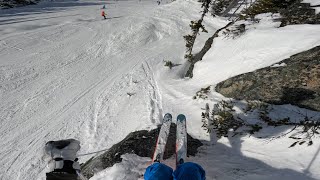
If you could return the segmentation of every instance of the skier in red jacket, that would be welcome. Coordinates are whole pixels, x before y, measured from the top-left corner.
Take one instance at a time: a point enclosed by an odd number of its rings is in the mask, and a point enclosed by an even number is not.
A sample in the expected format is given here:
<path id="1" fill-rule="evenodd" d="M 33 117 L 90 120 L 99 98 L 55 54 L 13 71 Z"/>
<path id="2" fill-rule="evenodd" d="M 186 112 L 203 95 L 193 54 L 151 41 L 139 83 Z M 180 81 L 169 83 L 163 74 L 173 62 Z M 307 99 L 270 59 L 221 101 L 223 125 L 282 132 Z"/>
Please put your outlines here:
<path id="1" fill-rule="evenodd" d="M 106 18 L 106 14 L 104 10 L 102 10 L 101 15 L 102 16 L 103 16 L 105 20 Z"/>

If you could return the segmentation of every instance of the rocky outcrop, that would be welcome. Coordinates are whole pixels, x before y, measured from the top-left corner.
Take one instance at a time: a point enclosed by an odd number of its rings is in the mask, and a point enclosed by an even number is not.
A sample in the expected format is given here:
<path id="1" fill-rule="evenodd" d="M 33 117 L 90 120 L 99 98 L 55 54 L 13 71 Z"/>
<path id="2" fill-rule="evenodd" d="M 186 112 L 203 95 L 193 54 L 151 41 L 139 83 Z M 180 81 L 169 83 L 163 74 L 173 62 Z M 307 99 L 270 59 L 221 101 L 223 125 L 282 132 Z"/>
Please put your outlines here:
<path id="1" fill-rule="evenodd" d="M 320 45 L 307 51 L 294 55 L 289 58 L 282 61 L 275 65 L 237 76 L 229 79 L 220 83 L 216 87 L 216 91 L 228 97 L 231 97 L 236 99 L 257 100 L 275 104 L 291 104 L 310 109 L 320 111 Z"/>
<path id="2" fill-rule="evenodd" d="M 154 147 L 155 147 L 158 134 L 159 134 L 160 128 L 149 131 L 144 130 L 133 132 L 128 135 L 125 139 L 118 143 L 112 146 L 108 151 L 101 155 L 90 160 L 83 164 L 81 168 L 84 175 L 89 178 L 93 176 L 95 173 L 122 161 L 121 155 L 128 153 L 133 153 L 139 156 L 144 157 L 148 157 L 152 158 L 154 151 Z M 175 153 L 176 126 L 176 125 L 172 123 L 164 156 L 164 160 L 170 157 Z M 193 156 L 197 153 L 197 148 L 203 145 L 199 140 L 195 139 L 188 135 L 187 141 L 188 145 L 187 154 Z"/>

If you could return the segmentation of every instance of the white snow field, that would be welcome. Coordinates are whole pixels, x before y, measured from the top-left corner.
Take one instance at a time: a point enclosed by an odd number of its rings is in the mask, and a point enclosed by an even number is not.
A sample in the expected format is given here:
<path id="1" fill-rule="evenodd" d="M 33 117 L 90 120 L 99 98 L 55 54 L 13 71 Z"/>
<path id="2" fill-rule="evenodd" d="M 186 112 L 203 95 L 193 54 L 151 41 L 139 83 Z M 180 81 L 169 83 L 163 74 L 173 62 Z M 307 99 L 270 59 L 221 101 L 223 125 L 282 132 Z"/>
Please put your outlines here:
<path id="1" fill-rule="evenodd" d="M 201 128 L 201 112 L 207 102 L 212 105 L 225 97 L 213 91 L 208 100 L 193 100 L 192 98 L 198 90 L 236 75 L 272 65 L 294 54 L 311 48 L 320 44 L 320 25 L 297 25 L 278 28 L 278 24 L 272 22 L 269 14 L 262 15 L 260 23 L 248 26 L 248 31 L 241 37 L 234 39 L 220 37 L 215 40 L 212 48 L 200 63 L 196 65 L 193 79 L 182 78 L 185 71 L 184 60 L 185 43 L 182 37 L 190 32 L 189 24 L 191 20 L 197 20 L 200 16 L 200 4 L 192 0 L 163 1 L 159 7 L 155 1 L 83 1 L 47 1 L 37 5 L 5 10 L 0 10 L 0 165 L 0 180 L 18 180 L 45 179 L 46 165 L 43 148 L 46 141 L 68 138 L 75 138 L 81 141 L 81 154 L 106 149 L 120 141 L 132 131 L 155 128 L 164 113 L 169 112 L 175 117 L 180 113 L 187 115 L 187 126 L 189 134 L 205 142 L 196 157 L 189 157 L 186 161 L 193 161 L 203 166 L 206 171 L 208 180 L 251 180 L 278 179 L 285 180 L 320 179 L 320 140 L 315 138 L 313 146 L 304 145 L 288 148 L 294 141 L 280 134 L 290 131 L 290 127 L 265 128 L 258 135 L 216 139 Z M 125 154 L 123 161 L 95 175 L 92 179 L 112 179 L 127 180 L 142 179 L 144 171 L 152 159 Z M 290 105 L 274 106 L 274 116 L 289 116 L 294 119 L 306 113 L 320 118 L 319 113 L 301 109 Z M 210 34 L 228 22 L 207 15 L 205 24 Z M 201 33 L 194 49 L 200 49 L 208 35 Z M 181 65 L 170 69 L 164 66 L 163 60 L 168 60 Z M 100 14 L 102 5 L 106 5 L 107 20 L 103 20 Z M 81 156 L 80 161 L 84 162 L 92 156 Z M 169 159 L 164 163 L 173 166 L 174 159 Z"/>

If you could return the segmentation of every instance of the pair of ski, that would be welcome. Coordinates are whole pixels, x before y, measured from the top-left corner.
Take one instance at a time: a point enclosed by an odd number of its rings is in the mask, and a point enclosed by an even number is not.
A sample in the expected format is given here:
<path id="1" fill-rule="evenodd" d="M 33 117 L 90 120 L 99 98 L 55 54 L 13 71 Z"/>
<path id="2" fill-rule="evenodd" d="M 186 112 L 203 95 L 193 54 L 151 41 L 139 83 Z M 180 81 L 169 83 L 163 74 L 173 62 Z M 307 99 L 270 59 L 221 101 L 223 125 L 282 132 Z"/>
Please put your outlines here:
<path id="1" fill-rule="evenodd" d="M 187 136 L 186 121 L 186 117 L 182 114 L 181 114 L 177 116 L 177 120 L 176 124 L 177 128 L 176 135 L 176 167 L 184 162 L 186 158 L 187 154 Z M 163 156 L 165 149 L 170 130 L 170 128 L 172 121 L 172 116 L 170 113 L 166 113 L 163 119 L 163 122 L 161 126 L 159 135 L 158 137 L 156 146 L 153 158 L 153 162 L 159 162 L 163 161 Z"/>

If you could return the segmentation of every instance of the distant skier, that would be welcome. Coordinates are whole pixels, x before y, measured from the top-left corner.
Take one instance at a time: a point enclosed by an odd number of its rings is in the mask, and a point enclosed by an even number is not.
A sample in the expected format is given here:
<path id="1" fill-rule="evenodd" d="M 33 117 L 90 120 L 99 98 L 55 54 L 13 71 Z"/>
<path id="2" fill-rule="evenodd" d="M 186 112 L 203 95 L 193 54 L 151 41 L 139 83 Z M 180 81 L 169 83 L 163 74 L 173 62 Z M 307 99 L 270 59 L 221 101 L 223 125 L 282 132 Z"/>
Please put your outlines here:
<path id="1" fill-rule="evenodd" d="M 101 15 L 102 16 L 103 16 L 105 20 L 106 18 L 106 14 L 104 10 L 102 10 Z"/>
<path id="2" fill-rule="evenodd" d="M 144 175 L 144 179 L 147 180 L 169 180 L 173 179 L 174 180 L 205 180 L 205 172 L 201 166 L 195 163 L 190 162 L 186 162 L 179 165 L 175 171 L 170 167 L 162 163 L 156 162 L 155 162 L 147 168 Z"/>
<path id="3" fill-rule="evenodd" d="M 49 164 L 50 172 L 46 174 L 46 180 L 78 180 L 79 176 L 81 179 L 82 175 L 80 173 L 80 166 L 78 162 L 77 163 L 78 159 L 76 156 L 76 152 L 80 150 L 80 142 L 74 139 L 65 139 L 67 140 L 51 141 L 47 142 L 45 146 L 45 152 L 50 158 Z"/>
<path id="4" fill-rule="evenodd" d="M 105 5 L 103 5 L 102 9 L 106 9 Z"/>

